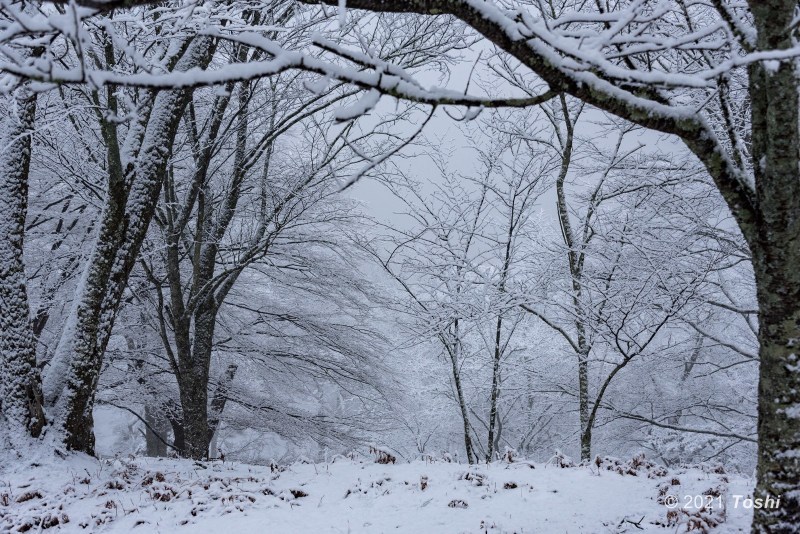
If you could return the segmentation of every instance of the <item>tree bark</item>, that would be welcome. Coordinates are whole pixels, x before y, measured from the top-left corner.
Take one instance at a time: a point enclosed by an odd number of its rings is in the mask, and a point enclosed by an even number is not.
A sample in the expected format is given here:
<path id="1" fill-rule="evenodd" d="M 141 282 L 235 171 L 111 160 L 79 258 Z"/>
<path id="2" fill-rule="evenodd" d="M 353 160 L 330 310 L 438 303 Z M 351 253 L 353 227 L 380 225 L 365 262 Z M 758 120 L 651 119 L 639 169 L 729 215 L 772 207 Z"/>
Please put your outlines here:
<path id="1" fill-rule="evenodd" d="M 756 497 L 781 497 L 780 507 L 776 510 L 758 509 L 754 511 L 753 532 L 787 533 L 796 532 L 800 521 L 800 465 L 798 456 L 800 452 L 800 361 L 797 356 L 800 339 L 800 275 L 796 268 L 798 257 L 784 264 L 791 267 L 777 268 L 778 264 L 789 260 L 788 256 L 796 256 L 800 243 L 797 239 L 794 243 L 757 254 L 760 258 L 756 262 L 760 325 L 759 334 L 760 354 L 758 428 L 758 456 Z M 795 239 L 799 237 L 794 227 Z"/>
<path id="2" fill-rule="evenodd" d="M 0 411 L 14 437 L 25 435 L 38 438 L 45 424 L 39 371 L 36 364 L 36 345 L 31 322 L 23 257 L 24 228 L 27 213 L 28 179 L 36 105 L 36 96 L 25 83 L 13 93 L 13 103 L 6 109 L 0 125 L 0 151 L 0 244 L 0 364 L 2 392 Z"/>
<path id="3" fill-rule="evenodd" d="M 194 342 L 190 353 L 179 359 L 179 386 L 181 405 L 183 416 L 183 430 L 185 445 L 183 451 L 186 458 L 201 459 L 208 457 L 208 445 L 210 440 L 208 410 L 208 388 L 210 364 L 216 321 L 216 308 L 209 302 L 207 306 L 202 306 L 194 316 Z"/>
<path id="4" fill-rule="evenodd" d="M 760 346 L 758 448 L 756 497 L 782 497 L 779 509 L 754 509 L 753 533 L 796 533 L 800 520 L 800 387 L 800 363 L 798 359 L 798 347 L 800 343 L 800 184 L 800 129 L 798 125 L 798 85 L 795 61 L 780 62 L 778 69 L 768 70 L 761 62 L 753 63 L 749 73 L 752 121 L 752 154 L 754 165 L 758 214 L 754 239 L 750 239 L 759 308 L 759 342 Z M 795 1 L 749 2 L 758 30 L 758 49 L 786 49 L 795 45 L 793 23 L 797 6 Z"/>

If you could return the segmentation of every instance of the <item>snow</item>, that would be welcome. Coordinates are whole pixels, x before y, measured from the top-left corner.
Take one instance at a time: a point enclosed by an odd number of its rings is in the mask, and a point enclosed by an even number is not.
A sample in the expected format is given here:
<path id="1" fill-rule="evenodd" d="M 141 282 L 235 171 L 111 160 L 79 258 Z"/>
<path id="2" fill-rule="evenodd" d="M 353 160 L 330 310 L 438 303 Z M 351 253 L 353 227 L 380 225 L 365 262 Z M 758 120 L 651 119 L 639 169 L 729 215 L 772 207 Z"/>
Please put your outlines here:
<path id="1" fill-rule="evenodd" d="M 780 61 L 776 60 L 764 60 L 763 65 L 766 70 L 772 74 L 777 73 L 780 68 Z"/>
<path id="2" fill-rule="evenodd" d="M 788 418 L 796 419 L 800 418 L 800 404 L 794 404 L 784 409 L 784 412 Z"/>
<path id="3" fill-rule="evenodd" d="M 334 114 L 336 120 L 345 121 L 355 119 L 371 111 L 379 102 L 381 94 L 378 90 L 373 89 L 365 92 L 365 94 L 357 101 L 353 104 L 349 106 L 337 109 Z"/>
<path id="4" fill-rule="evenodd" d="M 44 531 L 46 524 L 66 532 L 256 532 L 367 532 L 560 532 L 679 532 L 687 530 L 692 514 L 673 512 L 679 523 L 667 526 L 669 509 L 658 501 L 660 493 L 679 497 L 705 494 L 716 488 L 727 505 L 726 513 L 716 509 L 705 517 L 724 521 L 711 532 L 748 532 L 751 510 L 733 509 L 733 501 L 750 495 L 751 480 L 701 466 L 670 471 L 638 458 L 626 462 L 607 458 L 598 465 L 560 468 L 555 461 L 538 465 L 523 461 L 473 466 L 447 462 L 441 459 L 392 464 L 375 464 L 373 455 L 352 459 L 341 456 L 326 464 L 297 463 L 285 466 L 257 466 L 245 464 L 133 457 L 101 460 L 75 454 L 62 461 L 6 462 L 0 474 L 0 531 L 20 531 L 26 525 Z"/>
<path id="5" fill-rule="evenodd" d="M 345 27 L 346 27 L 347 19 L 346 0 L 338 0 L 338 20 L 340 31 L 344 31 Z"/>

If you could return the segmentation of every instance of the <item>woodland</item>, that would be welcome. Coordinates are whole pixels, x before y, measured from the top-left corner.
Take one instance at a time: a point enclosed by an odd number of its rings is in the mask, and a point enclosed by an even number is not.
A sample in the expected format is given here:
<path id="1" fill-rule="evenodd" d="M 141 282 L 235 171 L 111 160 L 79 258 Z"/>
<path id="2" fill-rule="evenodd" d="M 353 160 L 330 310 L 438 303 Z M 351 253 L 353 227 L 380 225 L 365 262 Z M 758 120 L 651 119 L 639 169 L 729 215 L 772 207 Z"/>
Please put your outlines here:
<path id="1" fill-rule="evenodd" d="M 0 0 L 0 436 L 5 464 L 21 465 L 41 456 L 147 457 L 276 465 L 299 461 L 317 464 L 363 453 L 398 462 L 436 459 L 468 466 L 518 460 L 588 466 L 639 455 L 668 469 L 701 465 L 753 478 L 753 498 L 781 497 L 781 507 L 753 509 L 752 533 L 791 533 L 800 530 L 800 366 L 795 348 L 800 337 L 800 95 L 797 2 L 705 0 L 162 0 Z"/>

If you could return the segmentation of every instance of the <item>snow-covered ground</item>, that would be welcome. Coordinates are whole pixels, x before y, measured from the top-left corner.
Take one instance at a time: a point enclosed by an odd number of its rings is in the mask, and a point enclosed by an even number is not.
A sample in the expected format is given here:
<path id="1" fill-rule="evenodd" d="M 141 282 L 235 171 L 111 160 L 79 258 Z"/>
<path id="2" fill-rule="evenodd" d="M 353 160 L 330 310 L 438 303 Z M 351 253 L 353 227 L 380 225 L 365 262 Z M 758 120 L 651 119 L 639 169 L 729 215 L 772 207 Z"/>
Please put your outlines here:
<path id="1" fill-rule="evenodd" d="M 0 532 L 30 531 L 109 532 L 348 533 L 406 532 L 411 533 L 591 533 L 704 531 L 709 525 L 718 524 L 711 532 L 747 532 L 752 511 L 733 507 L 734 495 L 749 495 L 753 481 L 704 466 L 667 471 L 640 459 L 621 461 L 607 459 L 598 465 L 560 468 L 558 458 L 546 464 L 496 462 L 489 465 L 470 466 L 438 460 L 379 465 L 370 456 L 357 460 L 342 458 L 326 464 L 297 463 L 284 466 L 257 466 L 226 462 L 199 463 L 185 460 L 145 458 L 125 458 L 99 461 L 83 456 L 4 466 L 0 472 Z M 695 510 L 671 511 L 663 501 L 673 495 L 681 501 L 692 496 L 709 495 L 715 505 L 699 513 Z"/>

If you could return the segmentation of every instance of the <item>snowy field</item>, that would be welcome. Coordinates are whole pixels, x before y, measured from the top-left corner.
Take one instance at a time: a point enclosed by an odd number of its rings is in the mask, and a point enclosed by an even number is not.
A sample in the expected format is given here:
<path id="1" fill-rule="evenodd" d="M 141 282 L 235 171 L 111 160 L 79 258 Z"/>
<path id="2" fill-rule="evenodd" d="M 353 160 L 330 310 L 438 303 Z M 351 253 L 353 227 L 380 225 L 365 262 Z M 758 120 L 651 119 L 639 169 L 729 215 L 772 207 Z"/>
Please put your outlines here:
<path id="1" fill-rule="evenodd" d="M 394 532 L 423 533 L 515 533 L 748 532 L 751 511 L 733 506 L 735 495 L 749 495 L 752 481 L 720 472 L 719 468 L 705 465 L 669 471 L 638 458 L 626 461 L 607 459 L 589 466 L 565 467 L 559 457 L 541 465 L 519 461 L 470 466 L 437 460 L 382 464 L 369 457 L 357 459 L 341 458 L 329 463 L 257 466 L 226 462 L 199 463 L 187 460 L 132 458 L 99 461 L 85 456 L 73 456 L 68 459 L 17 464 L 0 472 L 0 532 L 170 532 L 369 533 Z M 672 512 L 663 501 L 673 496 L 683 501 L 689 496 L 704 496 L 714 504 L 703 510 L 675 508 Z"/>

